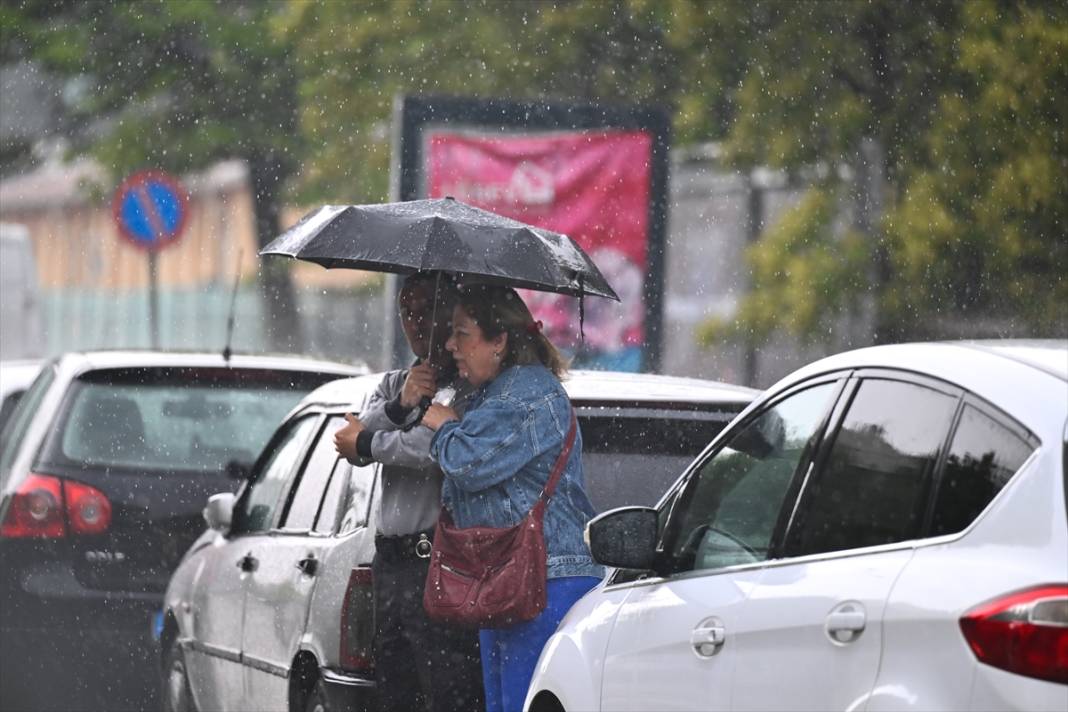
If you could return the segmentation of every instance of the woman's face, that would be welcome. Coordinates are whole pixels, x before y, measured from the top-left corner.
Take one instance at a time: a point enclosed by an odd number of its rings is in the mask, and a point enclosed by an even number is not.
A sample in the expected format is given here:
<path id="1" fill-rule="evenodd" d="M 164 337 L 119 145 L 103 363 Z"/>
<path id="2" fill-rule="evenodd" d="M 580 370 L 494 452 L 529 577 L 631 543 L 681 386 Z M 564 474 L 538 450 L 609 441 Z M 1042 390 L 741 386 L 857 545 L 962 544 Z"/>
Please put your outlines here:
<path id="1" fill-rule="evenodd" d="M 446 348 L 452 353 L 460 375 L 473 385 L 478 386 L 493 380 L 499 374 L 501 367 L 501 358 L 505 353 L 507 335 L 502 333 L 493 339 L 486 339 L 482 329 L 460 306 L 454 309 L 451 335 L 446 344 Z"/>

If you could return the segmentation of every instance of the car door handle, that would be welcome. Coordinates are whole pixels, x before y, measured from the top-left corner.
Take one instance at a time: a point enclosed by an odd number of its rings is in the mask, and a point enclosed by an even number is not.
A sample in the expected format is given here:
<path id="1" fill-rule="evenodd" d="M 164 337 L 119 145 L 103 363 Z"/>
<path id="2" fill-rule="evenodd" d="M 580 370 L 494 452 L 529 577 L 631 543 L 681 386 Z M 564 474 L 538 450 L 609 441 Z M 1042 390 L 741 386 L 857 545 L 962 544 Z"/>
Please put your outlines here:
<path id="1" fill-rule="evenodd" d="M 237 566 L 244 572 L 250 572 L 255 571 L 258 566 L 258 560 L 249 553 L 248 553 L 238 561 Z"/>
<path id="2" fill-rule="evenodd" d="M 839 604 L 828 615 L 826 621 L 826 630 L 833 643 L 848 643 L 857 639 L 866 627 L 866 613 L 862 603 L 850 601 Z"/>
<path id="3" fill-rule="evenodd" d="M 701 658 L 708 658 L 719 652 L 726 640 L 726 633 L 724 625 L 720 619 L 713 617 L 701 621 L 693 631 L 691 635 L 690 643 L 696 655 Z"/>
<path id="4" fill-rule="evenodd" d="M 296 563 L 296 567 L 302 571 L 305 575 L 310 576 L 316 575 L 318 567 L 318 559 L 312 555 L 307 557 L 303 558 Z"/>

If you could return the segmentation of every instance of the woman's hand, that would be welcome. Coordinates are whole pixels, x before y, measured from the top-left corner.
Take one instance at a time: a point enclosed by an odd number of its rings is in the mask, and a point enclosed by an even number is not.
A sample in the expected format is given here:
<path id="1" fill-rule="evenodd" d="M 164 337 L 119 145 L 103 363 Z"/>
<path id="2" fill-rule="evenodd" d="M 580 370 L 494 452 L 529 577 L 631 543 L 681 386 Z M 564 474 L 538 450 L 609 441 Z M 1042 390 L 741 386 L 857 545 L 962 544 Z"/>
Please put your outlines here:
<path id="1" fill-rule="evenodd" d="M 436 371 L 426 361 L 410 368 L 404 383 L 400 398 L 401 405 L 405 408 L 410 410 L 419 405 L 423 397 L 431 398 L 435 395 L 436 383 Z"/>
<path id="2" fill-rule="evenodd" d="M 365 425 L 357 418 L 353 414 L 349 413 L 344 416 L 348 423 L 336 432 L 334 438 L 335 448 L 339 455 L 352 462 L 358 458 L 356 444 L 359 433 L 366 429 Z"/>
<path id="3" fill-rule="evenodd" d="M 421 422 L 432 430 L 436 431 L 440 426 L 446 422 L 454 420 L 459 420 L 459 416 L 452 408 L 436 403 L 432 403 L 424 415 Z"/>

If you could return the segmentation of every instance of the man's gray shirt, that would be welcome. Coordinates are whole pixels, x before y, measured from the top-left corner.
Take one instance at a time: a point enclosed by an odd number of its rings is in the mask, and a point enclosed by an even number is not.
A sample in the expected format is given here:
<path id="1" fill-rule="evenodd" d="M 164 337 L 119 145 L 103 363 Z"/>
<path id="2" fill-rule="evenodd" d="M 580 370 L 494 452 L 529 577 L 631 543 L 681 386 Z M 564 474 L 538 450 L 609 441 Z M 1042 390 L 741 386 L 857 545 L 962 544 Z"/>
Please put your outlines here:
<path id="1" fill-rule="evenodd" d="M 380 511 L 377 521 L 378 534 L 390 536 L 414 534 L 435 527 L 440 510 L 442 473 L 429 453 L 433 430 L 421 424 L 407 431 L 403 431 L 404 423 L 397 424 L 387 415 L 386 406 L 400 396 L 408 371 L 404 369 L 386 372 L 367 406 L 360 414 L 360 420 L 373 434 L 371 444 L 372 459 L 382 464 L 380 478 L 381 484 Z M 451 387 L 457 390 L 450 406 L 462 416 L 473 389 L 463 380 L 458 378 L 450 382 L 438 382 L 438 388 Z M 409 414 L 409 420 L 416 418 L 417 410 Z"/>

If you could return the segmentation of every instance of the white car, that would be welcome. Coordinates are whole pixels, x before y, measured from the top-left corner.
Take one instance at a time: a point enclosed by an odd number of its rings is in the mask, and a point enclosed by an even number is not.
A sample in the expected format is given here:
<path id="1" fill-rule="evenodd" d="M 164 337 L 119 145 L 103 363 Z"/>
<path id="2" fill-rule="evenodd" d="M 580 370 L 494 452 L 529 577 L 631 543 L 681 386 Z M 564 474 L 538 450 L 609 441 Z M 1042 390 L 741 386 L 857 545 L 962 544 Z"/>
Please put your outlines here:
<path id="1" fill-rule="evenodd" d="M 13 361 L 0 361 L 0 432 L 13 412 L 18 401 L 40 371 L 43 362 L 36 360 L 17 360 Z"/>
<path id="2" fill-rule="evenodd" d="M 373 610 L 371 569 L 378 466 L 355 467 L 335 454 L 333 436 L 347 412 L 359 411 L 380 381 L 379 374 L 329 383 L 307 396 L 275 433 L 237 499 L 229 493 L 213 497 L 205 513 L 211 528 L 190 550 L 173 575 L 166 594 L 162 639 L 165 710 L 344 710 L 364 707 L 373 686 Z M 709 381 L 646 375 L 576 371 L 565 382 L 582 428 L 584 472 L 592 502 L 601 511 L 627 504 L 653 504 L 692 457 L 756 397 L 757 391 Z"/>
<path id="3" fill-rule="evenodd" d="M 1068 710 L 1068 523 L 1065 470 L 1068 456 L 1068 341 L 911 344 L 873 347 L 822 359 L 781 380 L 709 444 L 655 508 L 629 507 L 600 515 L 586 530 L 596 560 L 619 568 L 573 607 L 543 651 L 525 703 L 527 712 L 613 710 Z"/>

